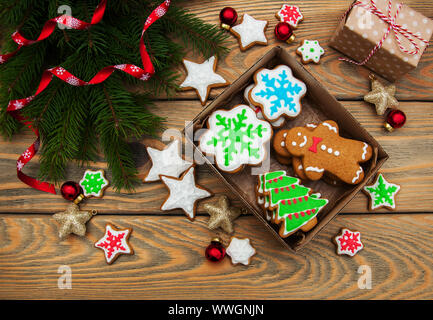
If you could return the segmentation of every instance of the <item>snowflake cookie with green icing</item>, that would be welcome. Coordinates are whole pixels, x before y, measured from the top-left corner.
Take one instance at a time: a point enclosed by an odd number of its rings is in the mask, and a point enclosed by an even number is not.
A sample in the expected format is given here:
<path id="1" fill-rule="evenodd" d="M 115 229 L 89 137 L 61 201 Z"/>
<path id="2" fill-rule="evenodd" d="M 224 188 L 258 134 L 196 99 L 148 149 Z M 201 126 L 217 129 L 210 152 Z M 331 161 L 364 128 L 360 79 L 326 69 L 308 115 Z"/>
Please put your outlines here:
<path id="1" fill-rule="evenodd" d="M 324 49 L 319 45 L 319 41 L 315 40 L 303 40 L 300 47 L 299 46 L 296 52 L 296 53 L 301 56 L 301 59 L 303 63 L 308 63 L 310 62 L 319 63 L 321 57 L 324 53 Z"/>
<path id="2" fill-rule="evenodd" d="M 93 170 L 86 170 L 82 178 L 79 183 L 83 190 L 84 196 L 88 197 L 92 196 L 97 197 L 102 197 L 104 190 L 109 186 L 109 181 L 105 178 L 103 170 L 91 171 Z"/>
<path id="3" fill-rule="evenodd" d="M 259 120 L 253 110 L 248 105 L 239 105 L 230 110 L 218 110 L 212 113 L 208 120 L 208 129 L 201 137 L 199 141 L 199 147 L 201 151 L 208 155 L 214 156 L 216 165 L 220 170 L 233 173 L 239 171 L 245 165 L 258 165 L 263 162 L 267 154 L 265 145 L 269 142 L 272 136 L 272 130 L 271 126 L 267 121 Z"/>
<path id="4" fill-rule="evenodd" d="M 293 76 L 292 71 L 287 65 L 280 65 L 272 69 L 263 68 L 256 73 L 254 78 L 255 84 L 249 93 L 250 102 L 256 106 L 261 107 L 264 118 L 269 121 L 273 122 L 284 117 L 293 118 L 299 115 L 301 111 L 301 98 L 307 93 L 306 85 L 301 81 L 297 79 Z"/>
<path id="5" fill-rule="evenodd" d="M 373 210 L 381 208 L 386 208 L 393 211 L 396 207 L 395 198 L 400 189 L 400 185 L 389 183 L 380 172 L 376 177 L 375 181 L 372 185 L 368 185 L 363 188 L 364 192 L 370 197 L 370 210 Z"/>

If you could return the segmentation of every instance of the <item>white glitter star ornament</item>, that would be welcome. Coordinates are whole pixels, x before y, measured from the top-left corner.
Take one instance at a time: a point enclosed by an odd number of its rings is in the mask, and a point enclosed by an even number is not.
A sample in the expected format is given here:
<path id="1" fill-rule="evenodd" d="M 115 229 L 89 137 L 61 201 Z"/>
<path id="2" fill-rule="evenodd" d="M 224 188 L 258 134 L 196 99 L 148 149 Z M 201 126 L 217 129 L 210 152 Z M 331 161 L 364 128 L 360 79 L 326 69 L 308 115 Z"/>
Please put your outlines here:
<path id="1" fill-rule="evenodd" d="M 181 158 L 179 147 L 179 140 L 174 140 L 162 151 L 155 149 L 151 147 L 147 147 L 147 151 L 150 157 L 152 164 L 151 168 L 146 176 L 143 181 L 147 182 L 160 181 L 160 175 L 164 175 L 172 177 L 178 177 L 194 163 L 185 160 Z"/>
<path id="2" fill-rule="evenodd" d="M 232 264 L 236 264 L 241 263 L 244 265 L 248 265 L 252 256 L 256 254 L 256 250 L 251 246 L 249 238 L 240 239 L 233 236 L 229 245 L 225 252 L 231 257 Z"/>
<path id="3" fill-rule="evenodd" d="M 212 193 L 204 188 L 196 185 L 195 178 L 195 168 L 193 164 L 179 179 L 161 175 L 160 178 L 169 190 L 169 196 L 161 206 L 161 210 L 166 211 L 176 209 L 182 209 L 185 213 L 188 219 L 194 220 L 198 200 L 212 196 Z"/>
<path id="4" fill-rule="evenodd" d="M 245 51 L 256 44 L 267 45 L 267 39 L 265 35 L 265 31 L 269 21 L 257 20 L 247 14 L 244 14 L 241 23 L 231 28 L 230 31 L 238 38 L 240 46 L 241 51 Z"/>
<path id="5" fill-rule="evenodd" d="M 215 72 L 216 68 L 217 60 L 215 56 L 211 56 L 208 60 L 200 64 L 184 59 L 183 62 L 187 72 L 187 76 L 180 86 L 184 90 L 195 89 L 200 99 L 202 105 L 205 105 L 211 88 L 218 87 L 226 86 L 231 84 L 221 76 Z"/>

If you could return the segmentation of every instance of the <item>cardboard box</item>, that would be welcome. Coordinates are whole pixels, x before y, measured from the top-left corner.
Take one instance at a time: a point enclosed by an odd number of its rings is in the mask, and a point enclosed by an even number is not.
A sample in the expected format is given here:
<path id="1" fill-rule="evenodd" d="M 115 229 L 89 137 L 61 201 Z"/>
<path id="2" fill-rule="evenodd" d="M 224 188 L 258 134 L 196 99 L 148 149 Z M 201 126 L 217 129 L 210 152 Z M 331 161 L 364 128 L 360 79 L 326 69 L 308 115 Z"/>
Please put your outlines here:
<path id="1" fill-rule="evenodd" d="M 373 14 L 363 6 L 355 5 L 340 23 L 336 31 L 332 37 L 329 45 L 357 62 L 363 61 L 381 40 L 387 30 L 389 25 L 376 15 Z M 365 66 L 385 78 L 391 81 L 397 80 L 407 73 L 416 68 L 426 47 L 424 43 L 414 37 L 415 43 L 420 47 L 420 53 L 413 55 L 406 53 L 401 50 L 395 37 L 395 33 L 392 29 L 388 35 L 382 46 L 368 61 Z M 433 32 L 433 21 L 418 12 L 403 4 L 395 23 L 407 29 L 412 33 L 417 34 L 426 41 L 429 41 Z M 375 2 L 378 8 L 386 15 L 387 13 L 388 0 L 376 0 Z M 409 40 L 399 33 L 402 46 L 410 51 L 415 49 Z M 393 0 L 392 5 L 392 18 L 395 15 L 399 2 Z M 361 0 L 359 1 L 370 6 L 371 0 Z"/>
<path id="2" fill-rule="evenodd" d="M 281 47 L 275 47 L 266 54 L 254 65 L 232 84 L 201 112 L 185 130 L 187 143 L 192 144 L 196 160 L 204 161 L 210 166 L 212 170 L 230 190 L 240 198 L 245 205 L 281 243 L 291 251 L 295 252 L 305 245 L 329 222 L 335 217 L 338 213 L 361 189 L 369 179 L 373 177 L 386 160 L 388 156 L 378 143 L 329 92 L 298 62 Z M 197 147 L 199 136 L 193 137 L 189 132 L 205 128 L 207 119 L 214 110 L 221 109 L 229 109 L 239 104 L 245 104 L 243 97 L 244 88 L 253 82 L 253 74 L 262 67 L 272 68 L 280 64 L 288 65 L 292 70 L 294 76 L 304 82 L 307 87 L 307 94 L 302 100 L 302 113 L 292 121 L 287 121 L 283 128 L 290 128 L 296 126 L 303 126 L 308 123 L 316 123 L 329 119 L 337 122 L 342 136 L 367 142 L 373 147 L 374 153 L 371 160 L 363 165 L 365 172 L 365 178 L 363 182 L 357 185 L 348 185 L 337 187 L 332 186 L 320 180 L 315 182 L 306 182 L 305 185 L 322 194 L 322 198 L 327 198 L 329 202 L 318 215 L 318 223 L 313 229 L 306 233 L 299 232 L 284 239 L 278 235 L 279 226 L 268 222 L 264 219 L 261 208 L 257 205 L 255 189 L 258 177 L 251 174 L 252 167 L 247 166 L 242 170 L 233 174 L 226 173 L 219 171 Z M 270 157 L 270 170 L 286 170 L 289 176 L 294 174 L 291 166 L 283 166 L 275 160 L 275 154 L 271 150 Z"/>

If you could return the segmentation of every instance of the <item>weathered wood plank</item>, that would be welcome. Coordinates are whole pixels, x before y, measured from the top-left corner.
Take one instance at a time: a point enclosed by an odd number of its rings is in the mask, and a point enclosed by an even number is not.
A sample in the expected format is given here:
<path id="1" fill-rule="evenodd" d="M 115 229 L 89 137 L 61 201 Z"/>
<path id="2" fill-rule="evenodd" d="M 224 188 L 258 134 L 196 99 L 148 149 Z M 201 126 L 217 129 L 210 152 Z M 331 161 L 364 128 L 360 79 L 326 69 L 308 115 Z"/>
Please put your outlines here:
<path id="1" fill-rule="evenodd" d="M 295 31 L 297 41 L 289 45 L 276 39 L 273 33 L 277 20 L 274 15 L 281 7 L 282 1 L 220 1 L 190 1 L 184 5 L 208 23 L 219 24 L 219 11 L 226 6 L 231 6 L 237 9 L 240 18 L 245 12 L 258 19 L 270 21 L 266 33 L 268 40 L 268 46 L 255 46 L 245 52 L 241 52 L 236 38 L 231 35 L 228 42 L 229 54 L 218 62 L 217 71 L 229 81 L 234 81 L 250 67 L 263 55 L 274 46 L 279 45 L 285 48 L 296 57 L 295 51 L 302 39 L 317 39 L 326 52 L 319 65 L 311 64 L 306 65 L 306 69 L 312 73 L 333 94 L 339 99 L 361 99 L 370 87 L 368 76 L 370 71 L 366 68 L 339 61 L 340 53 L 328 46 L 329 41 L 336 28 L 341 17 L 351 4 L 353 0 L 344 0 L 324 2 L 317 0 L 304 1 L 296 0 L 289 2 L 300 7 L 304 15 L 304 20 Z M 417 69 L 413 70 L 402 79 L 396 82 L 397 86 L 397 99 L 402 100 L 433 100 L 433 75 L 432 70 L 433 48 L 429 47 L 425 52 Z M 408 0 L 403 2 L 417 11 L 418 10 L 428 17 L 433 18 L 433 2 L 418 0 Z M 195 91 L 186 91 L 178 94 L 176 98 L 197 98 Z M 214 97 L 224 90 L 220 88 L 211 90 L 211 97 Z M 202 57 L 195 57 L 190 54 L 188 57 L 200 61 Z"/>
<path id="2" fill-rule="evenodd" d="M 400 107 L 408 115 L 408 122 L 406 126 L 390 134 L 384 131 L 381 127 L 382 118 L 374 114 L 374 108 L 363 102 L 345 102 L 343 103 L 360 122 L 383 146 L 390 156 L 383 169 L 390 181 L 401 185 L 402 189 L 398 197 L 398 212 L 431 212 L 433 207 L 433 195 L 431 191 L 433 186 L 433 104 L 425 102 L 403 102 Z M 16 178 L 15 164 L 19 154 L 34 141 L 30 132 L 17 136 L 10 142 L 0 141 L 0 182 L 0 212 L 27 212 L 50 213 L 63 210 L 66 204 L 64 200 L 58 195 L 45 194 L 27 187 Z M 104 213 L 157 213 L 167 193 L 164 186 L 159 183 L 140 184 L 134 194 L 114 193 L 110 187 L 103 199 L 94 199 L 87 201 L 86 206 L 94 208 Z M 167 117 L 167 128 L 182 130 L 186 120 L 192 119 L 202 108 L 198 101 L 162 101 L 157 103 L 155 112 L 159 112 L 162 116 Z M 198 169 L 198 183 L 207 187 L 215 193 L 231 193 L 210 172 L 207 167 L 203 166 Z M 366 212 L 367 208 L 366 196 L 359 194 L 342 212 Z M 141 171 L 147 156 L 143 145 L 135 144 L 135 151 Z M 68 180 L 79 181 L 84 170 L 71 165 L 67 176 Z M 33 161 L 25 169 L 26 174 L 37 175 L 38 161 Z M 94 164 L 94 168 L 105 168 L 106 164 L 102 161 Z M 235 204 L 239 204 L 238 200 L 233 199 Z M 198 209 L 202 213 L 202 205 Z"/>
<path id="3" fill-rule="evenodd" d="M 320 299 L 433 299 L 433 248 L 430 243 L 433 230 L 433 216 L 424 214 L 410 215 L 351 215 L 339 216 L 332 222 L 305 248 L 297 255 L 287 252 L 262 226 L 253 216 L 241 217 L 236 221 L 235 230 L 236 237 L 249 237 L 258 252 L 249 266 L 232 266 L 228 257 L 221 264 L 212 264 L 204 258 L 203 253 L 213 234 L 206 227 L 207 218 L 202 217 L 191 223 L 184 217 L 146 216 L 95 216 L 88 225 L 88 233 L 85 238 L 71 237 L 61 243 L 56 237 L 57 224 L 47 216 L 0 215 L 0 299 L 11 299 L 207 299 Z M 93 247 L 93 243 L 102 236 L 107 222 L 123 227 L 134 228 L 130 241 L 136 253 L 132 256 L 122 256 L 112 265 L 106 265 L 102 251 Z M 361 231 L 365 249 L 353 258 L 337 256 L 331 238 L 344 226 Z M 67 264 L 72 270 L 72 290 L 61 290 L 57 288 L 58 267 Z M 361 265 L 370 266 L 372 275 L 372 290 L 360 290 L 357 285 L 360 275 L 356 272 Z"/>

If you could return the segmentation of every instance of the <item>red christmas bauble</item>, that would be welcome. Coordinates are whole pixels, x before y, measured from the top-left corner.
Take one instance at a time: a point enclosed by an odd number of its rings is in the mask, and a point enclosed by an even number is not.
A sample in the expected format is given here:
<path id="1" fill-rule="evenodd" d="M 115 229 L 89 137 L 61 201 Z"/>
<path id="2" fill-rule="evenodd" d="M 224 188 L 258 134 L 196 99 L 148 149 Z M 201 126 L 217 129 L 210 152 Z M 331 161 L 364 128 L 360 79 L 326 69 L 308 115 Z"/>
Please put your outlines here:
<path id="1" fill-rule="evenodd" d="M 276 26 L 274 30 L 276 38 L 282 41 L 287 41 L 289 40 L 290 42 L 294 40 L 294 36 L 293 31 L 291 27 L 288 23 L 284 22 L 279 22 Z"/>
<path id="2" fill-rule="evenodd" d="M 205 255 L 208 260 L 212 262 L 220 262 L 225 256 L 226 252 L 224 247 L 219 240 L 220 239 L 213 239 L 210 244 L 206 249 L 205 251 Z"/>
<path id="3" fill-rule="evenodd" d="M 391 131 L 396 128 L 400 128 L 404 125 L 406 121 L 406 117 L 405 113 L 400 110 L 396 109 L 392 109 L 388 114 L 386 118 L 385 128 L 389 131 Z"/>
<path id="4" fill-rule="evenodd" d="M 232 26 L 236 23 L 238 16 L 236 10 L 230 7 L 224 7 L 220 12 L 219 17 L 223 27 L 225 26 L 223 25 Z"/>
<path id="5" fill-rule="evenodd" d="M 64 183 L 63 183 L 60 190 L 62 195 L 64 199 L 71 201 L 75 200 L 83 191 L 81 187 L 77 182 L 72 181 L 68 181 Z"/>

